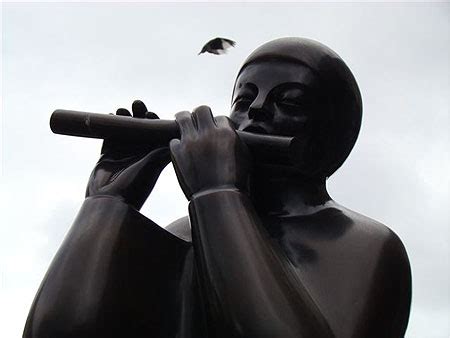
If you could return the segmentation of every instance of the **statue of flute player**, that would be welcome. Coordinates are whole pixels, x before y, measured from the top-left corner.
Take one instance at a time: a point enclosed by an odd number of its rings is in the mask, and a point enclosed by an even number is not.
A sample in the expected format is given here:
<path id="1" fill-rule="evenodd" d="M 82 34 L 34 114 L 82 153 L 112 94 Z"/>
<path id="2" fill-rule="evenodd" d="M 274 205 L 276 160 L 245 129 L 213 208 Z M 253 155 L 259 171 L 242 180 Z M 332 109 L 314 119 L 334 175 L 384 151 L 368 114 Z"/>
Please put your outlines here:
<path id="1" fill-rule="evenodd" d="M 399 238 L 384 225 L 345 208 L 331 199 L 326 189 L 326 179 L 342 164 L 354 145 L 359 131 L 362 107 L 358 87 L 349 69 L 333 51 L 318 42 L 297 38 L 283 38 L 266 43 L 253 52 L 243 64 L 235 84 L 230 118 L 213 116 L 207 106 L 175 115 L 182 137 L 170 141 L 170 149 L 114 140 L 105 140 L 102 155 L 89 180 L 84 204 L 45 276 L 29 314 L 24 333 L 26 337 L 297 337 L 309 338 L 332 337 L 403 337 L 407 326 L 411 296 L 411 275 L 407 255 Z M 170 158 L 174 166 L 180 185 L 189 201 L 189 216 L 175 222 L 163 229 L 138 212 Z M 246 146 L 237 135 L 236 130 L 260 134 L 299 137 L 304 144 L 298 166 L 289 166 L 278 163 L 263 164 L 253 161 Z M 116 114 L 140 119 L 154 117 L 139 100 L 133 103 L 133 117 L 126 109 L 119 109 Z"/>

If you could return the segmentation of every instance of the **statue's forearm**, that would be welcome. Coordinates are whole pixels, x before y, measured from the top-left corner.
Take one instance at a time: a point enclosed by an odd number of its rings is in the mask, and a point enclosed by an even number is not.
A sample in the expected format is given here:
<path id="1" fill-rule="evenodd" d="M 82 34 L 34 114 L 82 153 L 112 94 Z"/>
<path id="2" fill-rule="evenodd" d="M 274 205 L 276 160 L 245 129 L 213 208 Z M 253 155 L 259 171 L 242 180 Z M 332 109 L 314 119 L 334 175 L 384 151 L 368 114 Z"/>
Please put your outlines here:
<path id="1" fill-rule="evenodd" d="M 204 194 L 192 199 L 189 206 L 192 225 L 194 249 L 196 253 L 202 290 L 212 319 L 210 327 L 217 331 L 213 335 L 252 337 L 266 336 L 275 337 L 329 337 L 333 336 L 324 318 L 283 256 L 273 245 L 263 229 L 251 203 L 247 196 L 237 191 L 223 190 Z"/>

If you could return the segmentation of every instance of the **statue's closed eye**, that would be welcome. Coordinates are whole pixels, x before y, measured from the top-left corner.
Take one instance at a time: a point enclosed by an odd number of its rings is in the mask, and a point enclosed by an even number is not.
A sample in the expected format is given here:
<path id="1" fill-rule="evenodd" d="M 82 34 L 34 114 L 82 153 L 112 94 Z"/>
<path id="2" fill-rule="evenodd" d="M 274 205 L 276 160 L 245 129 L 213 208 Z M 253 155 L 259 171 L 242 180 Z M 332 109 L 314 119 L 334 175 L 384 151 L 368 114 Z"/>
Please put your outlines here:
<path id="1" fill-rule="evenodd" d="M 304 88 L 295 84 L 289 83 L 290 84 L 285 84 L 277 88 L 276 97 L 276 101 L 279 105 L 288 109 L 293 109 L 304 108 L 310 104 L 310 99 L 306 88 Z"/>
<path id="2" fill-rule="evenodd" d="M 298 107 L 302 106 L 302 100 L 298 98 L 283 98 L 277 102 L 285 106 L 292 107 Z"/>

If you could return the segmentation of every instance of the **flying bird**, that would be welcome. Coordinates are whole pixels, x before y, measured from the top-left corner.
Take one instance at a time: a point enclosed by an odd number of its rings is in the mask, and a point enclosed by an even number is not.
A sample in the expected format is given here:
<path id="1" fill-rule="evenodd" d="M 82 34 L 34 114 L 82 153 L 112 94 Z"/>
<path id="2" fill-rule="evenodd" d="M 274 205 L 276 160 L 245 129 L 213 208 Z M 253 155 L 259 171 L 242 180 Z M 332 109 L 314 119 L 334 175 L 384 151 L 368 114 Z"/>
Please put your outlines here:
<path id="1" fill-rule="evenodd" d="M 199 55 L 206 52 L 218 55 L 225 54 L 227 50 L 228 49 L 235 46 L 236 42 L 229 39 L 221 38 L 215 38 L 206 43 L 198 54 Z"/>

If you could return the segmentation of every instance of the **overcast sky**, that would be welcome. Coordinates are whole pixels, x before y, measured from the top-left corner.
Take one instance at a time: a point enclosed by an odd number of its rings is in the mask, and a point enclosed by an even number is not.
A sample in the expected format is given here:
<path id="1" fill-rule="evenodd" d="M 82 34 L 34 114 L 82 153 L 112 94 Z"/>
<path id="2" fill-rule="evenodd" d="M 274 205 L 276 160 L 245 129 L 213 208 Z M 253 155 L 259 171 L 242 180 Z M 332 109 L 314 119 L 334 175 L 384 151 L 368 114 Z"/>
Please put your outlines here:
<path id="1" fill-rule="evenodd" d="M 359 139 L 347 162 L 329 181 L 329 189 L 333 198 L 345 206 L 378 220 L 392 228 L 404 242 L 410 258 L 413 272 L 413 302 L 407 338 L 448 338 L 450 334 L 449 265 L 449 149 L 448 145 L 449 113 L 449 36 L 450 8 L 448 4 L 208 4 L 3 4 L 2 39 L 2 160 L 0 238 L 1 290 L 0 337 L 20 337 L 33 298 L 53 256 L 70 226 L 84 198 L 85 184 L 98 157 L 101 141 L 52 135 L 48 123 L 51 112 L 57 108 L 109 113 L 120 107 L 130 108 L 133 100 L 141 99 L 162 118 L 173 118 L 174 113 L 204 104 L 211 106 L 215 115 L 228 114 L 233 82 L 240 65 L 246 56 L 262 43 L 278 37 L 299 36 L 315 39 L 334 49 L 352 69 L 362 92 L 364 107 L 363 123 Z M 162 225 L 187 214 L 187 203 L 177 184 L 172 168 L 168 167 L 164 172 L 152 196 L 143 209 L 143 213 Z M 217 35 L 237 40 L 237 47 L 224 56 L 196 55 L 203 44 Z"/>

